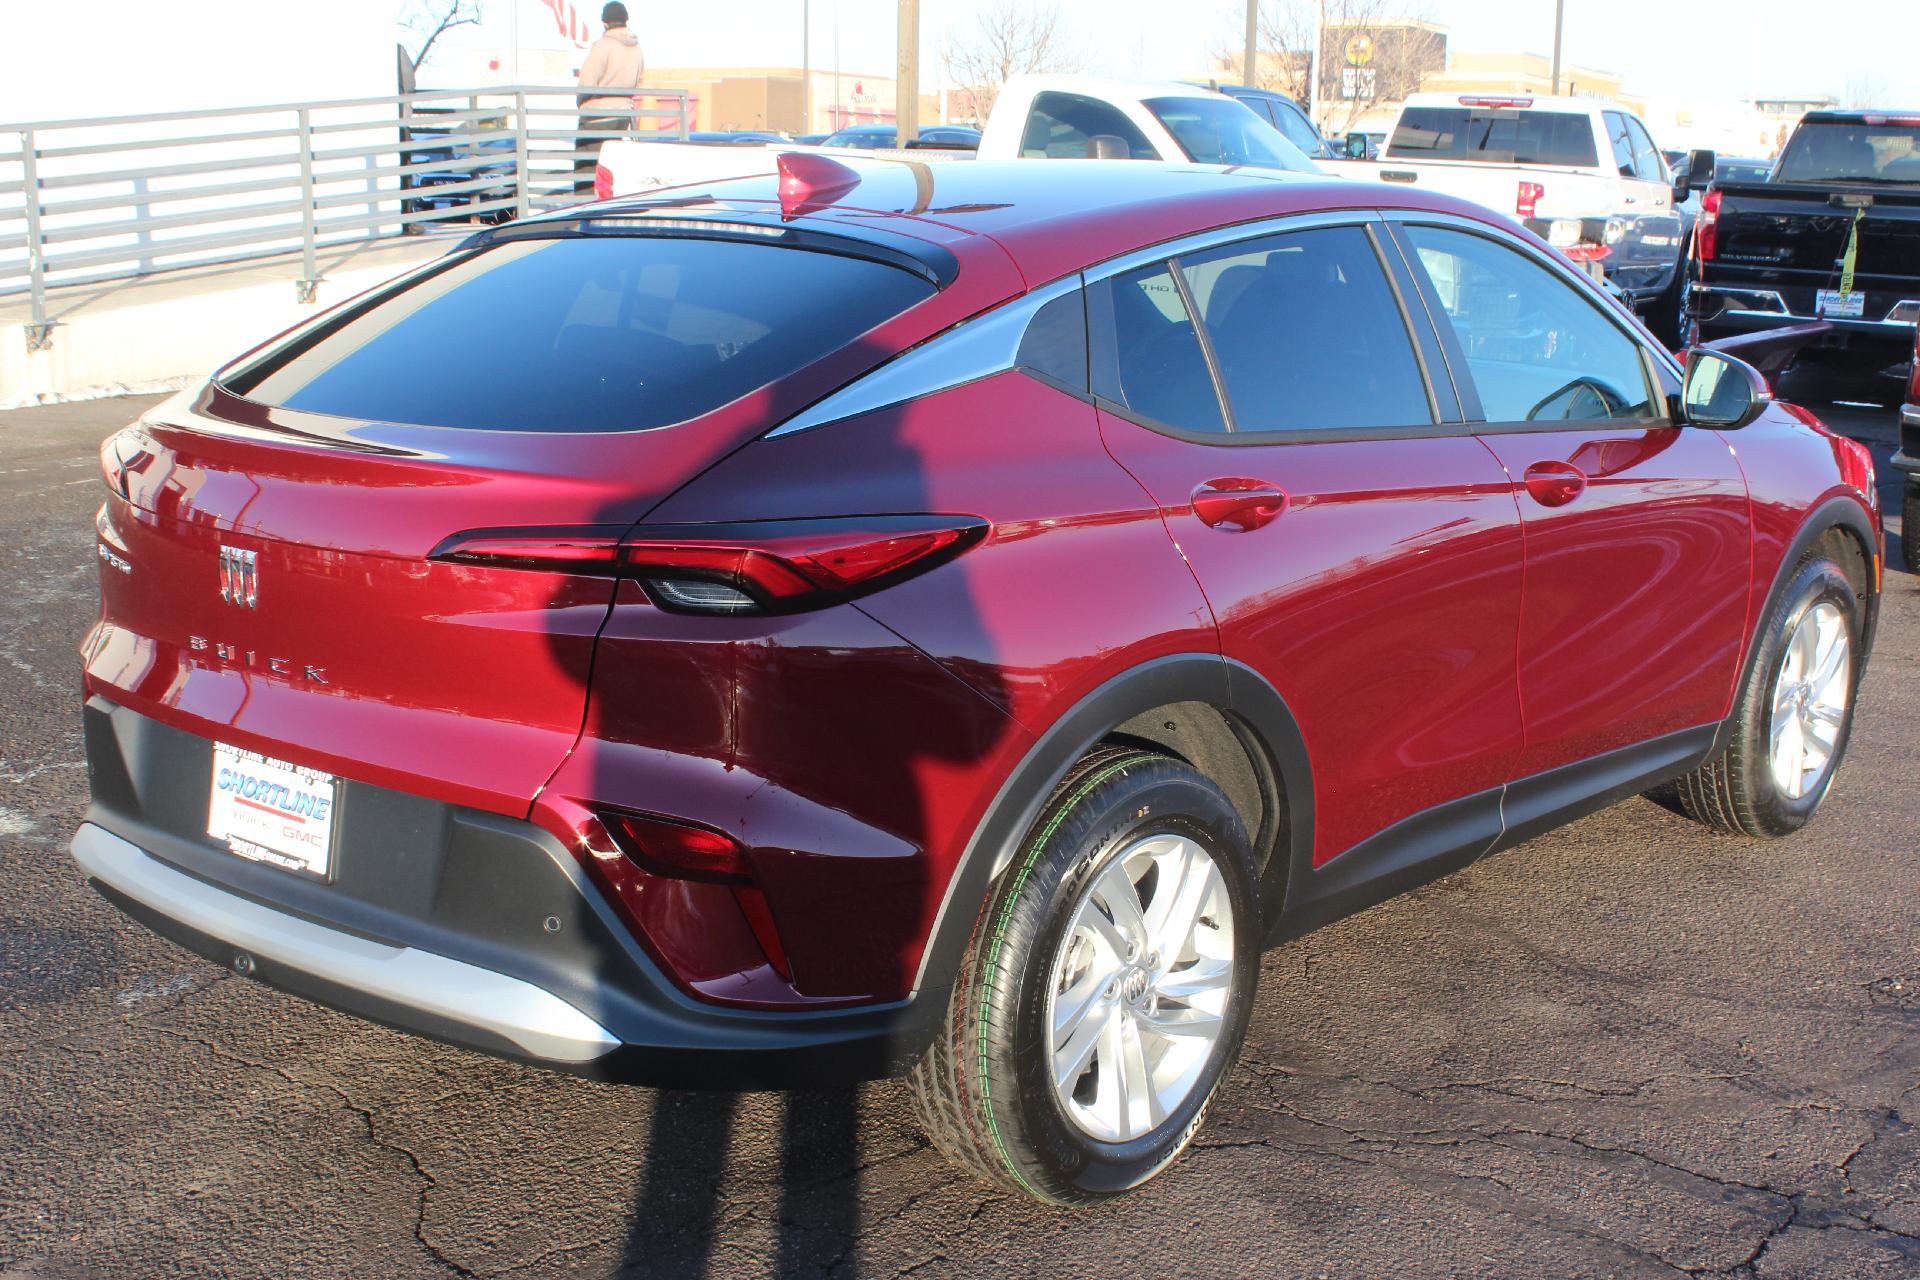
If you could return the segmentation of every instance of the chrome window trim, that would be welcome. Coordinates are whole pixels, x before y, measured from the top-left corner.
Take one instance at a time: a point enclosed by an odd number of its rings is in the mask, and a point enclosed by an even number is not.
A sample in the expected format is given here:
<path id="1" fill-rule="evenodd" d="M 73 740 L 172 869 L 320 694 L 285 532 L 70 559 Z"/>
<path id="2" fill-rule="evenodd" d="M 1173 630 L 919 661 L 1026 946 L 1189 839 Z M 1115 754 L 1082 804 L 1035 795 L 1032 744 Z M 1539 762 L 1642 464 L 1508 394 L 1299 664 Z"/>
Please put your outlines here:
<path id="1" fill-rule="evenodd" d="M 763 439 L 780 438 L 862 414 L 885 409 L 1013 369 L 1029 323 L 1043 306 L 1082 287 L 1078 273 L 1063 277 L 959 323 L 925 341 L 894 356 L 762 435 Z"/>
<path id="2" fill-rule="evenodd" d="M 1571 284 L 1594 305 L 1595 309 L 1637 347 L 1653 354 L 1656 363 L 1667 369 L 1677 378 L 1683 377 L 1683 370 L 1671 353 L 1651 343 L 1617 314 L 1617 306 L 1587 274 L 1576 269 L 1570 261 L 1541 251 L 1516 235 L 1491 223 L 1451 214 L 1403 209 L 1380 210 L 1382 219 L 1395 224 L 1427 224 L 1482 235 L 1524 255 Z"/>
<path id="3" fill-rule="evenodd" d="M 1081 273 L 1089 286 L 1134 269 L 1201 251 L 1285 232 L 1344 225 L 1367 225 L 1379 221 L 1380 214 L 1370 208 L 1286 215 L 1262 219 L 1190 234 L 1131 251 L 1088 267 Z"/>

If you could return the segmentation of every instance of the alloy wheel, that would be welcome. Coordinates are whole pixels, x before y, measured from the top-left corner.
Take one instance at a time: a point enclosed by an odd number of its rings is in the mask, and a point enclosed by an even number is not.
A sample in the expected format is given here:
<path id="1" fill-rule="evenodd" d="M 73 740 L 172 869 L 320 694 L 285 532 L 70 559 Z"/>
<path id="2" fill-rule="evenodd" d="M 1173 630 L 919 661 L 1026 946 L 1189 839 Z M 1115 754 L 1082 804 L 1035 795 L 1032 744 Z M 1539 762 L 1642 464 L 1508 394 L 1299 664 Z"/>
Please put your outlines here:
<path id="1" fill-rule="evenodd" d="M 1234 979 L 1234 927 L 1227 885 L 1210 852 L 1190 836 L 1156 833 L 1136 839 L 1108 861 L 1075 903 L 1053 965 L 1045 1013 L 1047 1064 L 1056 1097 L 1067 1117 L 1088 1136 L 1105 1142 L 1127 1142 L 1149 1133 L 1184 1103 L 1198 1083 L 1223 1032 Z"/>
<path id="2" fill-rule="evenodd" d="M 1773 782 L 1783 796 L 1797 801 L 1814 791 L 1827 776 L 1844 726 L 1851 693 L 1850 639 L 1846 619 L 1836 604 L 1823 599 L 1803 613 L 1788 640 L 1782 664 L 1774 686 L 1770 730 L 1770 763 Z"/>

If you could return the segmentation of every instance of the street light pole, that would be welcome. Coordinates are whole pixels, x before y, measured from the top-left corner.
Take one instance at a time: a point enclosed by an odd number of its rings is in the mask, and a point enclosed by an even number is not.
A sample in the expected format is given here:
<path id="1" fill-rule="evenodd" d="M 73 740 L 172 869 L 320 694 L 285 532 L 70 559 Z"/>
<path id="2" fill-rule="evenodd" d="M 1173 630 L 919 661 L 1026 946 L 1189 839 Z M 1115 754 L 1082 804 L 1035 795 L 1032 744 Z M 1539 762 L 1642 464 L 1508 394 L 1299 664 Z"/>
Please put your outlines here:
<path id="1" fill-rule="evenodd" d="M 807 134 L 814 132 L 813 120 L 811 114 L 810 33 L 810 0 L 802 0 L 803 49 L 802 54 L 802 117 L 800 133 Z"/>
<path id="2" fill-rule="evenodd" d="M 1555 18 L 1551 75 L 1552 79 L 1552 92 L 1556 97 L 1560 92 L 1562 35 L 1564 11 L 1564 0 L 1555 0 Z"/>
<path id="3" fill-rule="evenodd" d="M 1243 80 L 1248 88 L 1258 87 L 1257 68 L 1257 26 L 1258 0 L 1247 0 L 1243 70 Z"/>

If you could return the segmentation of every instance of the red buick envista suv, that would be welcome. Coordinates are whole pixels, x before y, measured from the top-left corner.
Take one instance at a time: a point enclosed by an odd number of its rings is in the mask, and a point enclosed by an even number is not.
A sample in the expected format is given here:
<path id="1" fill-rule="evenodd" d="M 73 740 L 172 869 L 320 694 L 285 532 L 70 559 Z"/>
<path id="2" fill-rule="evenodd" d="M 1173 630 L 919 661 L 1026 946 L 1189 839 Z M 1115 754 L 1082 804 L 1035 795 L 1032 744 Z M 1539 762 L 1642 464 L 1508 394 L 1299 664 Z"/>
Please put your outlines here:
<path id="1" fill-rule="evenodd" d="M 1619 799 L 1676 780 L 1684 808 L 1720 830 L 1777 837 L 1805 824 L 1831 787 L 1875 625 L 1884 546 L 1868 453 L 1770 397 L 1752 369 L 1713 351 L 1674 360 L 1575 266 L 1492 212 L 1416 191 L 1291 174 L 1124 162 L 840 166 L 813 158 L 772 175 L 601 203 L 499 227 L 251 352 L 106 441 L 98 543 L 104 609 L 82 649 L 92 804 L 72 846 L 84 874 L 128 914 L 222 964 L 330 1005 L 444 1040 L 582 1072 L 669 1086 L 761 1087 L 906 1069 L 933 1140 L 986 1178 L 1051 1201 L 1096 1200 L 1144 1183 L 1188 1143 L 1241 1044 L 1264 948 Z"/>

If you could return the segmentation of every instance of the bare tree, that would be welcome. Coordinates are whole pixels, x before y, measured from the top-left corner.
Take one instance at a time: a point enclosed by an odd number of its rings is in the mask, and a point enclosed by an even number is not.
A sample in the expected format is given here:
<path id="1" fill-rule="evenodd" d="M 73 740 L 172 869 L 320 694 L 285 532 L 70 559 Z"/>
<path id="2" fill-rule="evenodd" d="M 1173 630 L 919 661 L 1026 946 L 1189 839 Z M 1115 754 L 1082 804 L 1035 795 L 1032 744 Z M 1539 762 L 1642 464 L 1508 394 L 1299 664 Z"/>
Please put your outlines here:
<path id="1" fill-rule="evenodd" d="M 408 55 L 416 71 L 427 62 L 436 41 L 448 31 L 461 26 L 478 25 L 484 18 L 485 0 L 412 0 L 401 13 L 400 24 L 422 39 L 417 51 L 410 51 Z"/>
<path id="2" fill-rule="evenodd" d="M 1048 0 L 993 0 L 977 9 L 973 24 L 948 31 L 940 53 L 945 77 L 969 98 L 973 118 L 984 122 L 1003 83 L 1018 74 L 1072 71 L 1083 65 L 1083 57 L 1069 34 L 1061 11 Z"/>
<path id="3" fill-rule="evenodd" d="M 1370 109 L 1383 102 L 1399 101 L 1418 89 L 1421 77 L 1444 66 L 1444 38 L 1415 24 L 1427 21 L 1429 11 L 1423 0 L 1260 0 L 1257 16 L 1256 84 L 1304 102 L 1308 102 L 1317 7 L 1323 13 L 1317 123 L 1329 134 L 1345 133 Z M 1231 31 L 1214 40 L 1211 52 L 1224 74 L 1244 84 L 1244 11 L 1235 6 Z"/>
<path id="4" fill-rule="evenodd" d="M 1856 109 L 1886 107 L 1893 97 L 1884 78 L 1868 73 L 1852 75 L 1847 81 L 1841 100 L 1840 106 Z"/>

